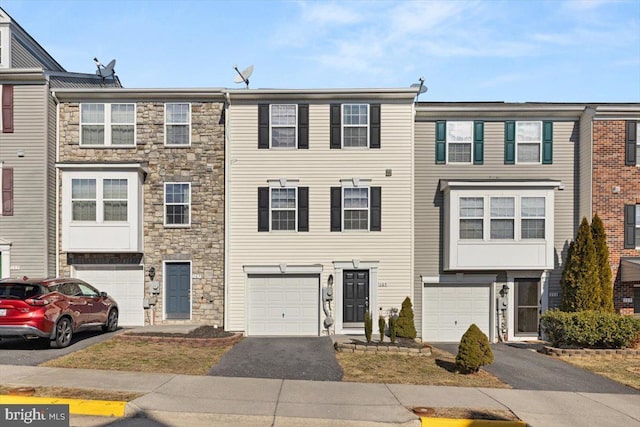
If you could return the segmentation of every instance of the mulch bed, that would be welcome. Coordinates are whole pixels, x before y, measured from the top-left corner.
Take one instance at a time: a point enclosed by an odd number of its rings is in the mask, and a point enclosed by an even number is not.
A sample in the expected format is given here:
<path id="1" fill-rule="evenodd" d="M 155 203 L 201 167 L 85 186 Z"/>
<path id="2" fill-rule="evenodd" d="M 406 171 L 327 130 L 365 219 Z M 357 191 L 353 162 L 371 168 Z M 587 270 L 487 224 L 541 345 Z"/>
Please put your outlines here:
<path id="1" fill-rule="evenodd" d="M 165 337 L 192 338 L 225 338 L 233 336 L 234 334 L 230 332 L 224 331 L 224 329 L 219 327 L 208 326 L 204 325 L 206 326 L 201 326 L 188 333 L 173 333 L 153 332 L 149 332 L 135 333 L 136 336 Z"/>

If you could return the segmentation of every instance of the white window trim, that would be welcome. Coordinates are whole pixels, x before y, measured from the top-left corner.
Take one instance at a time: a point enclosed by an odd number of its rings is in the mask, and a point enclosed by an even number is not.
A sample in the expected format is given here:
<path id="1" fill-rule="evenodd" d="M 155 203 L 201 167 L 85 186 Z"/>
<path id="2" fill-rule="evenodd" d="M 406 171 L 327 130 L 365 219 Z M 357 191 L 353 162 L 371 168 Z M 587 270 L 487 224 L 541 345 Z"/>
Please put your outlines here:
<path id="1" fill-rule="evenodd" d="M 297 187 L 277 187 L 269 187 L 269 231 L 278 233 L 282 232 L 286 233 L 297 232 L 298 230 L 298 191 Z M 280 190 L 283 189 L 293 189 L 295 198 L 294 204 L 294 208 L 292 209 L 274 208 L 272 205 L 272 194 L 273 190 Z M 292 210 L 294 211 L 294 229 L 290 230 L 274 230 L 272 226 L 273 224 L 273 211 L 290 211 Z"/>
<path id="2" fill-rule="evenodd" d="M 130 191 L 130 180 L 126 177 L 107 177 L 85 176 L 75 176 L 70 178 L 70 192 L 69 196 L 70 206 L 70 225 L 83 225 L 92 224 L 109 226 L 110 225 L 123 225 L 131 223 L 130 212 L 131 198 Z M 127 221 L 108 221 L 104 220 L 104 180 L 125 180 L 127 183 L 126 187 L 127 189 Z M 73 201 L 95 201 L 96 205 L 96 216 L 95 220 L 73 220 Z M 73 180 L 96 180 L 96 190 L 95 199 L 73 199 Z M 126 199 L 106 199 L 109 201 L 122 201 Z"/>
<path id="3" fill-rule="evenodd" d="M 520 211 L 519 216 L 520 226 L 519 231 L 520 229 L 520 240 L 527 241 L 531 240 L 533 241 L 542 239 L 538 238 L 522 238 L 522 225 L 524 220 L 544 220 L 544 232 L 546 236 L 547 220 L 546 216 L 547 214 L 547 200 L 545 197 L 524 195 L 519 198 L 520 204 Z M 544 203 L 544 216 L 529 216 L 525 217 L 522 213 L 522 199 L 527 198 L 538 198 L 538 197 L 542 198 Z"/>
<path id="4" fill-rule="evenodd" d="M 634 220 L 635 228 L 634 232 L 636 232 L 640 228 L 640 224 L 636 221 L 637 215 L 637 211 L 640 210 L 640 203 L 635 203 Z M 635 248 L 636 250 L 640 250 L 640 244 L 639 239 L 635 238 Z M 1 173 L 1 168 L 0 171 Z M 1 180 L 0 183 L 1 185 Z"/>
<path id="5" fill-rule="evenodd" d="M 522 240 L 518 239 L 519 231 L 516 221 L 522 219 L 519 218 L 516 210 L 520 204 L 520 196 L 512 195 L 497 195 L 488 197 L 489 209 L 488 216 L 489 214 L 489 234 L 488 239 L 494 241 L 511 241 Z M 491 238 L 491 225 L 493 219 L 498 220 L 511 220 L 513 225 L 513 239 L 505 238 Z M 491 199 L 495 199 L 503 198 L 512 199 L 513 201 L 513 216 L 493 216 L 491 213 Z M 520 211 L 520 217 L 521 215 L 521 209 Z M 521 225 L 521 220 L 519 224 Z M 485 201 L 486 204 L 486 198 Z"/>
<path id="6" fill-rule="evenodd" d="M 640 156 L 640 121 L 638 121 L 636 125 L 636 167 L 640 167 Z M 1 127 L 1 120 L 0 122 L 0 129 Z M 1 89 L 1 84 L 0 87 Z"/>
<path id="7" fill-rule="evenodd" d="M 0 28 L 0 68 L 10 68 L 10 61 L 11 55 L 10 51 L 11 49 L 10 36 L 10 32 L 8 27 Z"/>
<path id="8" fill-rule="evenodd" d="M 297 149 L 298 145 L 298 104 L 269 104 L 269 148 L 277 150 L 293 150 Z M 273 125 L 272 116 L 272 106 L 293 106 L 295 110 L 295 122 L 293 126 Z M 286 147 L 282 146 L 274 147 L 273 144 L 273 128 L 291 128 L 292 126 L 294 129 L 294 145 L 291 147 Z"/>
<path id="9" fill-rule="evenodd" d="M 341 192 L 341 228 L 342 232 L 369 232 L 371 225 L 371 215 L 370 211 L 371 207 L 371 193 L 370 189 L 371 185 L 371 180 L 367 179 L 365 180 L 357 178 L 350 178 L 352 179 L 341 180 L 342 185 Z M 345 229 L 345 188 L 367 188 L 367 199 L 368 203 L 367 212 L 367 229 Z M 349 209 L 352 210 L 365 210 L 363 209 Z"/>
<path id="10" fill-rule="evenodd" d="M 465 241 L 475 241 L 484 240 L 485 224 L 484 215 L 486 210 L 484 204 L 485 206 L 485 201 L 484 197 L 480 196 L 460 196 L 458 200 L 458 240 Z M 461 216 L 460 212 L 461 208 L 461 204 L 460 200 L 464 198 L 481 198 L 483 201 L 483 207 L 482 205 L 483 212 L 483 216 L 472 216 L 474 217 Z M 460 235 L 460 224 L 463 219 L 478 220 L 482 220 L 482 238 L 478 239 L 479 238 L 462 238 Z"/>
<path id="11" fill-rule="evenodd" d="M 164 125 L 163 129 L 164 139 L 164 144 L 166 147 L 177 148 L 183 148 L 191 146 L 192 138 L 192 104 L 189 102 L 170 102 L 164 104 Z M 167 125 L 188 125 L 188 144 L 167 144 Z M 167 105 L 179 105 L 184 104 L 188 105 L 189 109 L 188 114 L 188 122 L 182 123 L 167 123 Z"/>
<path id="12" fill-rule="evenodd" d="M 191 227 L 192 201 L 192 189 L 191 182 L 164 182 L 163 205 L 163 219 L 165 228 L 187 228 Z M 188 224 L 167 224 L 167 213 L 166 209 L 167 205 L 166 199 L 167 185 L 172 185 L 170 184 L 188 185 L 189 191 L 189 202 L 187 203 L 188 207 Z M 170 205 L 185 205 L 185 203 L 173 203 Z"/>
<path id="13" fill-rule="evenodd" d="M 163 292 L 162 297 L 162 306 L 163 304 L 162 313 L 162 320 L 173 320 L 171 319 L 167 319 L 166 305 L 166 288 L 167 290 L 166 282 L 167 276 L 166 272 L 166 268 L 167 264 L 184 263 L 188 263 L 190 272 L 189 273 L 189 308 L 190 306 L 189 319 L 191 322 L 193 315 L 193 264 L 191 260 L 162 260 L 162 267 L 163 268 L 162 275 L 162 288 Z M 187 320 L 187 319 L 174 319 L 177 320 Z"/>
<path id="14" fill-rule="evenodd" d="M 533 165 L 538 164 L 542 164 L 542 148 L 544 130 L 542 121 L 537 121 L 527 120 L 525 121 L 516 121 L 514 130 L 515 134 L 515 164 L 528 164 Z M 518 133 L 518 125 L 526 123 L 540 123 L 540 139 L 538 143 L 540 148 L 538 161 L 518 161 L 518 148 L 520 144 L 534 144 L 537 142 L 519 142 L 517 137 Z"/>
<path id="15" fill-rule="evenodd" d="M 471 140 L 468 144 L 470 145 L 470 150 L 471 154 L 469 162 L 456 162 L 450 161 L 449 156 L 449 144 L 467 144 L 459 142 L 449 141 L 449 134 L 447 130 L 445 133 L 446 149 L 445 154 L 446 164 L 465 165 L 469 165 L 473 164 L 474 160 L 474 121 L 447 121 L 445 125 L 448 130 L 448 128 L 450 123 L 469 124 L 471 128 Z"/>
<path id="16" fill-rule="evenodd" d="M 102 178 L 103 197 L 102 198 L 103 222 L 112 223 L 128 223 L 129 219 L 129 208 L 128 210 L 129 204 L 129 184 L 128 179 L 124 178 Z M 104 180 L 123 180 L 127 183 L 125 187 L 127 192 L 125 199 L 120 198 L 116 198 L 106 199 L 104 196 Z M 105 202 L 126 202 L 126 206 L 127 220 L 123 221 L 112 220 L 108 220 L 104 219 Z"/>
<path id="17" fill-rule="evenodd" d="M 79 146 L 85 148 L 135 148 L 137 145 L 137 103 L 104 103 L 88 102 L 86 103 L 81 103 L 79 109 Z M 104 126 L 104 144 L 83 144 L 82 137 L 82 125 L 100 125 Z M 134 109 L 134 118 L 133 123 L 113 123 L 111 120 L 111 105 L 133 105 Z M 134 131 L 133 144 L 112 144 L 112 125 L 120 125 L 133 126 Z M 82 106 L 91 104 L 104 105 L 104 118 L 103 123 L 82 123 Z"/>
<path id="18" fill-rule="evenodd" d="M 370 148 L 370 127 L 371 123 L 370 108 L 370 104 L 364 103 L 349 103 L 341 105 L 341 149 L 353 149 L 357 150 L 368 149 Z M 345 106 L 359 106 L 364 105 L 367 107 L 367 125 L 359 125 L 345 124 L 345 119 L 344 121 L 345 114 L 344 112 Z M 359 147 L 351 146 L 344 146 L 345 138 L 345 128 L 362 128 L 366 126 L 366 138 L 367 142 L 366 146 Z"/>

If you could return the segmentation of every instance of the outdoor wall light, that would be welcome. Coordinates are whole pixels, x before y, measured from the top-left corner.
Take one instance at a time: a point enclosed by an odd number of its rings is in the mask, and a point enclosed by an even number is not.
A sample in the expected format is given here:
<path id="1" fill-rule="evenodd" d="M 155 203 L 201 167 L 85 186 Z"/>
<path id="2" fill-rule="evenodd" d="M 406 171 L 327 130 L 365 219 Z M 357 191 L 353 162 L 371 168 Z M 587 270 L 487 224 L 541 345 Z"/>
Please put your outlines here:
<path id="1" fill-rule="evenodd" d="M 153 282 L 155 275 L 155 268 L 153 267 L 152 266 L 149 270 L 149 276 L 150 280 L 152 280 Z"/>
<path id="2" fill-rule="evenodd" d="M 330 274 L 328 278 L 328 285 L 329 287 L 333 286 L 334 281 L 333 274 Z"/>
<path id="3" fill-rule="evenodd" d="M 505 297 L 507 296 L 509 292 L 509 288 L 507 284 L 503 284 L 502 289 L 500 291 L 501 296 Z"/>

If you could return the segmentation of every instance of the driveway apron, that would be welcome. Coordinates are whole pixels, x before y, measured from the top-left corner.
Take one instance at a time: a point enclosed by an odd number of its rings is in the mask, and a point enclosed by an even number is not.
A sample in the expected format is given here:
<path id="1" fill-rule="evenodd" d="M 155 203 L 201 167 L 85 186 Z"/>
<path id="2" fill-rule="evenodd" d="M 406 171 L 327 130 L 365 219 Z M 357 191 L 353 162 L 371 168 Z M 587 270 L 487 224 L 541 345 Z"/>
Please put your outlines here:
<path id="1" fill-rule="evenodd" d="M 234 347 L 224 354 L 219 363 L 210 370 L 209 375 L 231 377 L 246 377 L 280 379 L 329 381 L 341 381 L 343 374 L 342 370 L 336 359 L 334 348 L 330 337 L 296 338 L 272 337 L 248 337 L 237 343 Z"/>
<path id="2" fill-rule="evenodd" d="M 494 363 L 482 368 L 516 389 L 531 390 L 564 391 L 600 393 L 633 394 L 639 394 L 639 391 L 577 367 L 565 362 L 537 352 L 537 346 L 514 344 L 492 344 L 491 347 L 494 354 Z M 455 355 L 458 349 L 458 343 L 437 343 L 432 345 Z M 615 359 L 610 362 L 615 364 Z"/>

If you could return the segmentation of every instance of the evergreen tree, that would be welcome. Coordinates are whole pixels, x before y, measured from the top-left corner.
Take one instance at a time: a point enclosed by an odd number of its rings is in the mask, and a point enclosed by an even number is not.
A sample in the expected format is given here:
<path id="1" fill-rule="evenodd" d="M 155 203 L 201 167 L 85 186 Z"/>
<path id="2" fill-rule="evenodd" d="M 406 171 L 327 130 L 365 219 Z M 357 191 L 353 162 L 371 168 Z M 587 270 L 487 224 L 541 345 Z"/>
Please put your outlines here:
<path id="1" fill-rule="evenodd" d="M 564 311 L 574 311 L 599 310 L 601 306 L 601 286 L 595 247 L 590 227 L 587 219 L 583 217 L 575 241 L 570 245 L 561 282 L 563 293 L 562 307 Z"/>
<path id="2" fill-rule="evenodd" d="M 406 338 L 415 339 L 417 334 L 415 327 L 414 320 L 414 314 L 410 298 L 406 297 L 402 304 L 401 309 L 399 313 L 396 326 L 397 336 Z"/>
<path id="3" fill-rule="evenodd" d="M 612 275 L 611 268 L 609 262 L 609 249 L 606 242 L 606 235 L 603 223 L 596 212 L 592 220 L 591 229 L 594 242 L 599 273 L 600 284 L 601 288 L 600 294 L 601 300 L 601 310 L 607 312 L 614 312 L 613 298 Z"/>

